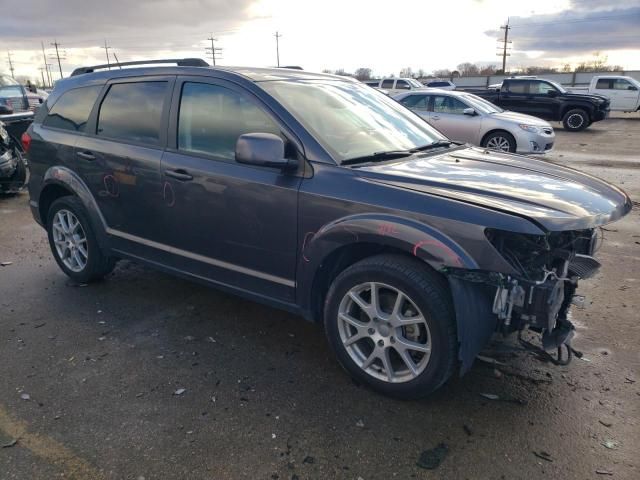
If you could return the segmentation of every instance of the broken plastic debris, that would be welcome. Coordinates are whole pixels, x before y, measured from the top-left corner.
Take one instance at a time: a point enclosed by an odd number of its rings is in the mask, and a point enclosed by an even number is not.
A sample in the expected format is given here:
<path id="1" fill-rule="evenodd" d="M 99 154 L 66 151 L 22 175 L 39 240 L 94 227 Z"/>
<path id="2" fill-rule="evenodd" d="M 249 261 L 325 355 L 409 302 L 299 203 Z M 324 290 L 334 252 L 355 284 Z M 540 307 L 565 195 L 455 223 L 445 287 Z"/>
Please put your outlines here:
<path id="1" fill-rule="evenodd" d="M 271 439 L 276 439 L 276 434 L 274 433 L 272 433 L 271 437 L 273 438 Z"/>
<path id="2" fill-rule="evenodd" d="M 418 467 L 431 470 L 437 468 L 442 462 L 446 456 L 448 452 L 448 447 L 445 443 L 441 443 L 433 449 L 423 451 L 420 455 L 418 460 L 416 464 Z"/>
<path id="3" fill-rule="evenodd" d="M 506 364 L 495 359 L 490 357 L 481 355 L 477 355 L 476 358 L 480 361 L 493 365 L 504 366 L 506 366 Z"/>
<path id="4" fill-rule="evenodd" d="M 195 339 L 195 337 L 190 335 L 188 335 L 184 337 L 184 340 L 187 341 L 194 341 Z"/>
<path id="5" fill-rule="evenodd" d="M 544 451 L 540 451 L 540 452 L 533 451 L 534 455 L 539 458 L 549 462 L 553 462 L 553 459 L 552 459 L 550 454 Z"/>
<path id="6" fill-rule="evenodd" d="M 361 419 L 357 421 L 356 424 L 357 427 L 362 428 L 366 425 L 364 423 Z"/>
<path id="7" fill-rule="evenodd" d="M 501 398 L 497 395 L 488 393 L 480 393 L 481 396 L 491 400 L 498 400 Z"/>
<path id="8" fill-rule="evenodd" d="M 208 338 L 207 336 L 207 341 L 211 343 L 217 343 L 215 339 L 213 337 L 209 336 Z"/>
<path id="9" fill-rule="evenodd" d="M 5 266 L 9 266 L 13 264 L 14 263 L 10 261 L 6 261 L 4 262 L 0 262 L 0 266 L 5 267 Z"/>
<path id="10" fill-rule="evenodd" d="M 21 399 L 27 401 L 31 399 L 30 395 L 26 393 L 22 393 L 20 396 Z"/>
<path id="11" fill-rule="evenodd" d="M 174 395 L 181 395 L 186 392 L 186 389 L 184 388 L 181 388 L 177 389 L 174 393 Z"/>
<path id="12" fill-rule="evenodd" d="M 13 439 L 7 443 L 2 445 L 2 448 L 10 448 L 14 446 L 18 443 L 18 441 L 17 439 Z"/>
<path id="13" fill-rule="evenodd" d="M 617 445 L 617 444 L 615 441 L 608 439 L 603 442 L 602 443 L 603 446 L 608 449 L 616 449 Z"/>
<path id="14" fill-rule="evenodd" d="M 599 475 L 604 475 L 613 476 L 613 472 L 605 470 L 599 469 L 598 469 L 594 472 Z"/>

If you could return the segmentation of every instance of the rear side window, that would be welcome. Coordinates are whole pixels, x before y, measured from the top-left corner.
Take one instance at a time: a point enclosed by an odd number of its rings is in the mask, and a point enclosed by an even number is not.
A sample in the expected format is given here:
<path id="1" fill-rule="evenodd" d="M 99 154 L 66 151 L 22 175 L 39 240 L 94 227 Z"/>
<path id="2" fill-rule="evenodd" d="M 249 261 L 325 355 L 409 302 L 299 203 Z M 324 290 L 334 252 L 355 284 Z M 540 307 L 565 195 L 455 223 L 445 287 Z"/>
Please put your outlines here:
<path id="1" fill-rule="evenodd" d="M 506 85 L 506 91 L 507 91 L 511 93 L 526 93 L 528 82 L 518 81 L 520 82 L 507 82 Z"/>
<path id="2" fill-rule="evenodd" d="M 389 89 L 393 88 L 394 80 L 392 79 L 387 79 L 382 81 L 381 88 L 385 89 L 389 88 Z"/>
<path id="3" fill-rule="evenodd" d="M 84 132 L 89 116 L 96 100 L 103 86 L 89 86 L 73 89 L 65 92 L 51 108 L 42 123 L 47 127 L 80 132 Z"/>
<path id="4" fill-rule="evenodd" d="M 167 82 L 138 82 L 132 83 L 112 84 L 100 107 L 97 129 L 97 135 L 137 143 L 152 145 L 159 145 L 161 120 L 164 101 L 166 96 Z"/>
<path id="5" fill-rule="evenodd" d="M 269 133 L 280 135 L 280 129 L 273 119 L 263 111 L 260 107 L 244 96 L 230 89 L 216 85 L 195 83 L 187 83 L 183 85 L 178 122 L 178 146 L 180 150 L 211 155 L 223 160 L 235 161 L 235 145 L 239 136 L 246 133 Z"/>
<path id="6" fill-rule="evenodd" d="M 612 87 L 612 80 L 610 79 L 598 79 L 597 83 L 596 84 L 596 89 L 611 89 Z"/>
<path id="7" fill-rule="evenodd" d="M 435 81 L 436 82 L 432 82 L 428 83 L 428 86 L 431 87 L 442 87 L 449 86 L 449 83 L 447 82 Z"/>
<path id="8" fill-rule="evenodd" d="M 428 95 L 410 95 L 400 100 L 400 103 L 407 107 L 407 108 L 414 109 L 426 110 L 428 105 Z"/>

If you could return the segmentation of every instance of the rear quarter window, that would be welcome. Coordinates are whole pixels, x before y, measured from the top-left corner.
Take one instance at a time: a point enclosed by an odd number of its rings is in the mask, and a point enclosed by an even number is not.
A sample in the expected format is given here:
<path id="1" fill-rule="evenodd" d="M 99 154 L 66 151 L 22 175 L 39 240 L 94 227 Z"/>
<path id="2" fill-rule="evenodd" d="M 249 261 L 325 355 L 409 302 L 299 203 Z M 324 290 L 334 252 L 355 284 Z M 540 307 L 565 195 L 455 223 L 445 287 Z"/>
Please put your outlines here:
<path id="1" fill-rule="evenodd" d="M 88 86 L 70 90 L 62 94 L 60 98 L 47 111 L 46 107 L 42 107 L 39 110 L 35 120 L 37 121 L 43 117 L 42 124 L 46 127 L 79 132 L 84 132 L 90 114 L 96 100 L 103 86 Z"/>

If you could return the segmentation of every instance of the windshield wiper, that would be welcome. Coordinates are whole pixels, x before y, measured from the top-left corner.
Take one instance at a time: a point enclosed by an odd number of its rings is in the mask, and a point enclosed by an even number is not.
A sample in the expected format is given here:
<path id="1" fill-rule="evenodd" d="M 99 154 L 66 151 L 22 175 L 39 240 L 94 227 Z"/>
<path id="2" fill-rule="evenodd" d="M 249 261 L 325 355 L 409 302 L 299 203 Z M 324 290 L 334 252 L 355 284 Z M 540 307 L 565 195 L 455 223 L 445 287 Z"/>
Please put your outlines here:
<path id="1" fill-rule="evenodd" d="M 445 147 L 451 146 L 450 145 L 455 142 L 453 142 L 448 140 L 438 140 L 429 144 L 412 149 L 411 151 L 415 153 L 416 152 L 422 151 L 434 148 Z"/>
<path id="2" fill-rule="evenodd" d="M 346 165 L 362 163 L 366 162 L 370 162 L 381 161 L 409 156 L 416 152 L 412 149 L 410 150 L 392 150 L 388 151 L 376 152 L 372 154 L 359 157 L 350 158 L 342 161 L 340 165 Z"/>

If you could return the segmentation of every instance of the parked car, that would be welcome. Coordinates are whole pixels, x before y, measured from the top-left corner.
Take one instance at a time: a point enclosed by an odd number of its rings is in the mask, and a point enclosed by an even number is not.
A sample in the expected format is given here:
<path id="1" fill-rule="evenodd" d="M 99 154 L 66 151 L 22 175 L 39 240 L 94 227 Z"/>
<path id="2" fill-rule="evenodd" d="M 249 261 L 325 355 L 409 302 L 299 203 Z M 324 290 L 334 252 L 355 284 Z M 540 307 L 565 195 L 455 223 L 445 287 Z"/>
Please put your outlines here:
<path id="1" fill-rule="evenodd" d="M 405 91 L 420 89 L 425 89 L 426 87 L 415 79 L 409 78 L 385 78 L 373 81 L 365 81 L 366 84 L 372 87 L 381 89 L 387 92 L 391 95 Z"/>
<path id="2" fill-rule="evenodd" d="M 606 75 L 608 76 L 597 76 L 593 77 L 588 87 L 569 87 L 568 90 L 573 93 L 586 94 L 595 94 L 607 97 L 610 101 L 610 110 L 628 112 L 640 111 L 640 81 L 628 76 Z"/>
<path id="3" fill-rule="evenodd" d="M 10 136 L 4 126 L 4 122 L 0 121 L 0 194 L 3 194 L 16 192 L 23 188 L 27 180 L 28 171 L 26 161 L 21 153 L 21 149 L 15 139 Z"/>
<path id="4" fill-rule="evenodd" d="M 443 90 L 454 90 L 456 89 L 456 85 L 452 82 L 448 80 L 444 81 L 445 80 L 439 80 L 435 81 L 431 81 L 424 84 L 426 87 L 431 88 L 437 88 Z"/>
<path id="5" fill-rule="evenodd" d="M 464 373 L 495 331 L 510 333 L 529 327 L 542 334 L 543 346 L 549 350 L 566 347 L 574 332 L 567 313 L 579 280 L 597 272 L 598 228 L 625 216 L 633 206 L 625 192 L 595 177 L 542 161 L 453 143 L 399 103 L 353 79 L 293 70 L 219 67 L 205 68 L 206 62 L 185 59 L 176 66 L 140 67 L 141 62 L 122 63 L 129 69 L 105 70 L 107 66 L 78 68 L 69 79 L 60 80 L 22 139 L 31 161 L 30 204 L 35 220 L 46 229 L 53 256 L 63 272 L 77 282 L 90 282 L 111 273 L 118 259 L 125 258 L 303 315 L 308 320 L 321 323 L 339 361 L 352 376 L 382 393 L 403 398 L 422 396 L 436 390 L 459 368 Z"/>
<path id="6" fill-rule="evenodd" d="M 462 92 L 433 89 L 427 92 L 416 91 L 398 94 L 393 97 L 402 104 L 413 111 L 450 139 L 461 141 L 495 150 L 527 154 L 549 152 L 553 147 L 555 136 L 552 126 L 548 122 L 532 116 L 503 110 L 499 107 L 473 94 Z"/>
<path id="7" fill-rule="evenodd" d="M 34 109 L 30 105 L 26 89 L 10 76 L 0 74 L 0 120 L 11 137 L 19 139 L 22 134 L 30 124 L 33 119 Z"/>
<path id="8" fill-rule="evenodd" d="M 550 121 L 562 121 L 564 128 L 568 131 L 574 132 L 583 130 L 593 123 L 605 119 L 608 115 L 610 103 L 606 97 L 598 95 L 582 95 L 568 92 L 565 88 L 554 82 L 542 79 L 518 78 L 508 78 L 503 81 L 498 91 L 492 89 L 484 90 L 467 90 L 505 109 L 535 116 Z"/>

